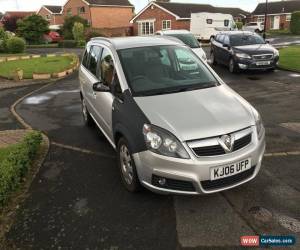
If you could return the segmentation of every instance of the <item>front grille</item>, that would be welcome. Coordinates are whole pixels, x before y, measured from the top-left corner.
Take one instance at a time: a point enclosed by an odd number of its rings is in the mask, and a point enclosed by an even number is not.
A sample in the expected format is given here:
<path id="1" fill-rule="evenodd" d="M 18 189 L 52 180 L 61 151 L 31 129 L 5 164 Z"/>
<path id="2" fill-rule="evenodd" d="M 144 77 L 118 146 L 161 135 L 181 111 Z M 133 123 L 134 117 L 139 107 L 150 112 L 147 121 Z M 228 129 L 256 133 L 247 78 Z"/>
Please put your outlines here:
<path id="1" fill-rule="evenodd" d="M 249 144 L 250 144 L 252 138 L 252 134 L 250 134 L 246 135 L 246 136 L 239 139 L 235 141 L 233 151 L 236 151 L 243 148 Z"/>
<path id="2" fill-rule="evenodd" d="M 192 148 L 193 152 L 198 156 L 210 156 L 221 155 L 225 154 L 225 151 L 221 145 L 212 145 L 214 146 L 198 147 Z M 239 139 L 235 140 L 233 150 L 233 152 L 243 148 L 250 144 L 252 138 L 252 134 L 251 133 Z"/>
<path id="3" fill-rule="evenodd" d="M 157 187 L 167 189 L 180 191 L 184 191 L 195 192 L 195 188 L 192 182 L 165 178 L 166 179 L 166 183 L 164 185 L 160 185 L 159 183 L 159 179 L 161 178 L 163 178 L 156 175 L 152 175 L 152 185 L 153 185 Z"/>
<path id="4" fill-rule="evenodd" d="M 260 55 L 254 55 L 252 56 L 254 60 L 269 60 L 273 59 L 273 54 L 262 54 Z"/>
<path id="5" fill-rule="evenodd" d="M 210 190 L 218 189 L 228 187 L 226 186 L 231 186 L 245 180 L 249 178 L 253 175 L 255 170 L 255 165 L 254 167 L 239 174 L 238 174 L 228 177 L 221 179 L 210 181 L 212 180 L 202 181 L 201 182 L 202 188 L 209 191 Z"/>

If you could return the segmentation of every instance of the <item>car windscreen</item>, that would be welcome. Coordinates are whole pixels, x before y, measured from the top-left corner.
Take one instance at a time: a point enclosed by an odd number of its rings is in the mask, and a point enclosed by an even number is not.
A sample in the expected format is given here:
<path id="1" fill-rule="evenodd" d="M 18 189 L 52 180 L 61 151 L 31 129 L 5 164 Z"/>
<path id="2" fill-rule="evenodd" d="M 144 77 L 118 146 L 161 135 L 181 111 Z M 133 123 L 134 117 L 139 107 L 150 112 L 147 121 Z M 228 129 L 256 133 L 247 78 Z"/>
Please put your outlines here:
<path id="1" fill-rule="evenodd" d="M 196 38 L 191 34 L 168 34 L 168 36 L 176 37 L 176 38 L 180 40 L 185 44 L 191 48 L 200 48 L 200 45 Z"/>
<path id="2" fill-rule="evenodd" d="M 149 47 L 143 47 L 124 49 L 118 51 L 118 53 L 126 78 L 133 95 L 138 96 L 158 95 L 163 94 L 181 92 L 204 88 L 216 87 L 219 83 L 207 67 L 189 48 L 182 46 L 151 46 Z"/>
<path id="3" fill-rule="evenodd" d="M 239 34 L 237 35 L 231 35 L 230 38 L 230 45 L 233 46 L 243 46 L 250 45 L 261 44 L 265 44 L 265 42 L 263 38 L 258 35 L 246 34 Z"/>

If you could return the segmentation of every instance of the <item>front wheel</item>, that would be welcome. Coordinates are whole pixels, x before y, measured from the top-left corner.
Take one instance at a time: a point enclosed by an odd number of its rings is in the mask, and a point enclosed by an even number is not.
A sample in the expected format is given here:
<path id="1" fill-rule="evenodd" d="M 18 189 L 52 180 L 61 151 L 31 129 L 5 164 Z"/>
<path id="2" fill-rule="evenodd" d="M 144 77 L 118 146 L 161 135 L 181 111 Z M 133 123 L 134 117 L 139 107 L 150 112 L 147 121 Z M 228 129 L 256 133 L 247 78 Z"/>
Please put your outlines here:
<path id="1" fill-rule="evenodd" d="M 238 71 L 237 65 L 236 64 L 233 58 L 231 58 L 229 64 L 229 71 L 232 73 L 237 73 Z"/>
<path id="2" fill-rule="evenodd" d="M 210 64 L 213 65 L 217 65 L 217 64 L 214 53 L 215 52 L 211 51 L 210 56 Z"/>
<path id="3" fill-rule="evenodd" d="M 128 191 L 133 193 L 138 191 L 142 188 L 141 187 L 137 173 L 136 167 L 130 151 L 128 143 L 126 139 L 125 138 L 121 138 L 118 143 L 117 151 L 118 155 L 118 164 L 120 171 L 122 182 L 125 187 Z"/>

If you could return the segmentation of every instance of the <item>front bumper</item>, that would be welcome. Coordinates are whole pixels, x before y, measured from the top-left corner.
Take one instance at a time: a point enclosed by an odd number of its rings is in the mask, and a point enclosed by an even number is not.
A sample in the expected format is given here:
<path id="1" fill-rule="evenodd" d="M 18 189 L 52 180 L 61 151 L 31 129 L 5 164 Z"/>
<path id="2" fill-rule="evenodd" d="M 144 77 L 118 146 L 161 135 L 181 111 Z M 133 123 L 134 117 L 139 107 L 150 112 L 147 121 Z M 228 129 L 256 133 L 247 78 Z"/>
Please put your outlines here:
<path id="1" fill-rule="evenodd" d="M 270 60 L 264 60 L 270 62 L 270 64 L 266 65 L 258 65 L 261 61 L 260 59 L 260 61 L 252 59 L 247 59 L 236 57 L 235 56 L 235 61 L 240 69 L 243 70 L 263 70 L 272 69 L 276 68 L 277 65 L 279 60 L 279 57 L 276 57 Z"/>
<path id="2" fill-rule="evenodd" d="M 196 195 L 214 193 L 229 189 L 240 185 L 253 179 L 258 173 L 261 167 L 263 157 L 265 150 L 265 131 L 263 131 L 263 135 L 259 141 L 256 135 L 250 144 L 244 148 L 232 153 L 218 156 L 208 157 L 196 157 L 185 143 L 184 145 L 191 157 L 191 159 L 181 159 L 163 156 L 154 153 L 150 151 L 145 151 L 134 154 L 133 156 L 141 184 L 152 191 L 158 193 Z M 216 185 L 216 188 L 207 188 L 207 185 L 210 181 L 210 168 L 218 166 L 222 166 L 244 160 L 244 159 L 251 158 L 252 169 L 247 174 L 243 172 L 241 176 L 235 175 L 222 179 L 222 187 Z M 156 182 L 157 177 L 162 177 L 173 182 L 172 188 L 164 187 L 157 185 Z M 255 133 L 254 128 L 253 130 L 253 136 Z M 192 185 L 193 189 L 190 188 Z"/>

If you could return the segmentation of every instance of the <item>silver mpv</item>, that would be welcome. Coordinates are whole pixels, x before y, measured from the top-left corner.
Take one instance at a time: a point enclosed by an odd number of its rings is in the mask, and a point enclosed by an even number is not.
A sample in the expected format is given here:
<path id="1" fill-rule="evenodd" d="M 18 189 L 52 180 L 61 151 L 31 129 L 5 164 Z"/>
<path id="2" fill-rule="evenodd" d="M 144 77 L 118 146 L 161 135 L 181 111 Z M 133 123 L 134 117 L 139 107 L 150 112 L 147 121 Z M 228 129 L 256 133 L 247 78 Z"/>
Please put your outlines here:
<path id="1" fill-rule="evenodd" d="M 116 151 L 122 181 L 127 189 L 132 192 L 139 190 L 141 185 L 155 192 L 162 193 L 191 194 L 206 194 L 221 191 L 238 186 L 253 179 L 259 173 L 265 149 L 265 130 L 259 113 L 246 101 L 223 82 L 214 71 L 189 48 L 180 43 L 161 37 L 131 37 L 129 38 L 94 38 L 87 45 L 80 68 L 79 74 L 83 115 L 86 125 L 96 123 Z"/>

